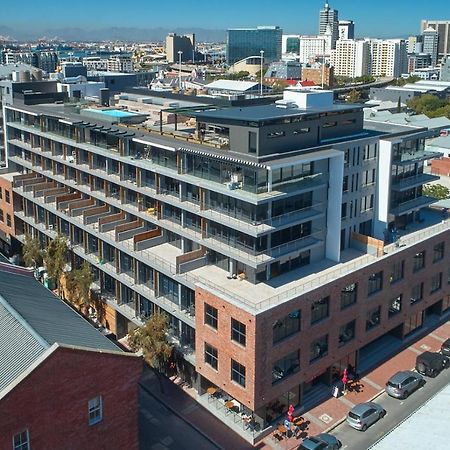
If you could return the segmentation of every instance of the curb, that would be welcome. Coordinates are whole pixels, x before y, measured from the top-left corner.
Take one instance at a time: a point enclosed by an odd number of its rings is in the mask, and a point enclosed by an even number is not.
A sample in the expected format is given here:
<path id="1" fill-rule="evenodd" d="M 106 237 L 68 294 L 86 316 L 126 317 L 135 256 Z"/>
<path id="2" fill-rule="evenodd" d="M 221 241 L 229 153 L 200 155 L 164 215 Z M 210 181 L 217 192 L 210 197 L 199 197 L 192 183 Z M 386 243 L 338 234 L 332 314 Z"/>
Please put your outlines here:
<path id="1" fill-rule="evenodd" d="M 145 392 L 156 400 L 178 417 L 195 430 L 212 444 L 219 450 L 225 450 L 225 449 L 204 432 L 197 426 L 188 420 L 178 411 L 166 403 L 149 389 L 145 386 L 139 382 L 139 385 Z M 199 406 L 203 406 L 199 404 Z"/>

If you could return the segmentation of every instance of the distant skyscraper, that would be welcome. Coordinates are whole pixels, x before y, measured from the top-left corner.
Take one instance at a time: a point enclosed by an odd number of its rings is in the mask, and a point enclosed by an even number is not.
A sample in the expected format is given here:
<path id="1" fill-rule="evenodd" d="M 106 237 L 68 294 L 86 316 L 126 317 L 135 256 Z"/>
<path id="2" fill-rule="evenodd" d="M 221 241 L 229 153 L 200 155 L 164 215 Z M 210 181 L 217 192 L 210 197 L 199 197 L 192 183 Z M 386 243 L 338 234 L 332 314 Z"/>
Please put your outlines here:
<path id="1" fill-rule="evenodd" d="M 444 57 L 441 63 L 440 77 L 440 81 L 443 81 L 450 82 L 450 57 Z"/>
<path id="2" fill-rule="evenodd" d="M 438 57 L 438 52 L 439 36 L 438 31 L 431 27 L 427 27 L 422 33 L 423 49 L 423 53 L 430 54 L 431 58 L 431 62 L 434 67 L 437 63 Z"/>
<path id="3" fill-rule="evenodd" d="M 423 48 L 422 37 L 421 35 L 417 36 L 411 36 L 408 38 L 407 45 L 407 52 L 410 54 L 417 53 L 421 53 L 423 52 Z"/>
<path id="4" fill-rule="evenodd" d="M 421 20 L 421 31 L 423 32 L 430 27 L 434 29 L 438 32 L 439 39 L 438 48 L 438 58 L 439 60 L 446 56 L 450 56 L 450 20 Z"/>
<path id="5" fill-rule="evenodd" d="M 354 39 L 354 22 L 350 20 L 339 20 L 338 25 L 339 35 L 338 39 L 346 40 L 349 39 Z"/>
<path id="6" fill-rule="evenodd" d="M 195 43 L 195 34 L 192 34 L 180 36 L 175 33 L 169 33 L 166 37 L 165 47 L 166 51 L 166 58 L 169 63 L 179 62 L 179 57 L 178 52 L 181 51 L 182 53 L 181 57 L 182 61 L 194 61 Z"/>
<path id="7" fill-rule="evenodd" d="M 282 54 L 294 54 L 298 55 L 299 54 L 300 46 L 300 35 L 282 35 Z"/>
<path id="8" fill-rule="evenodd" d="M 326 2 L 323 9 L 320 10 L 319 19 L 319 35 L 325 35 L 327 31 L 327 25 L 331 26 L 332 34 L 332 49 L 334 49 L 336 41 L 339 37 L 339 32 L 338 11 L 334 9 L 330 8 L 329 4 L 330 3 Z"/>
<path id="9" fill-rule="evenodd" d="M 264 62 L 266 63 L 281 60 L 282 34 L 282 29 L 277 26 L 259 26 L 255 28 L 231 29 L 227 30 L 227 64 L 232 64 L 250 56 L 259 56 L 262 49 L 264 52 Z"/>

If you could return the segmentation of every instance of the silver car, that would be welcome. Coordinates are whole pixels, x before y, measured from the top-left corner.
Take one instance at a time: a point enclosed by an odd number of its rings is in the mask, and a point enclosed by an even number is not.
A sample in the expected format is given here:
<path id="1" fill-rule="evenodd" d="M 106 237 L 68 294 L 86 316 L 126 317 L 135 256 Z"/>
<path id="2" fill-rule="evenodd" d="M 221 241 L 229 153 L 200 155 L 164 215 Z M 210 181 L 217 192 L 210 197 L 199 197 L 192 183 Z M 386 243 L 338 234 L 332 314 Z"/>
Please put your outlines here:
<path id="1" fill-rule="evenodd" d="M 409 395 L 409 394 L 425 384 L 425 380 L 419 373 L 411 371 L 400 371 L 391 377 L 386 384 L 385 391 L 390 396 L 395 398 L 406 399 Z"/>
<path id="2" fill-rule="evenodd" d="M 383 407 L 375 403 L 371 402 L 367 402 L 365 403 L 361 403 L 354 406 L 347 416 L 347 423 L 352 427 L 360 431 L 364 431 L 370 426 L 381 418 L 385 416 L 386 412 Z"/>

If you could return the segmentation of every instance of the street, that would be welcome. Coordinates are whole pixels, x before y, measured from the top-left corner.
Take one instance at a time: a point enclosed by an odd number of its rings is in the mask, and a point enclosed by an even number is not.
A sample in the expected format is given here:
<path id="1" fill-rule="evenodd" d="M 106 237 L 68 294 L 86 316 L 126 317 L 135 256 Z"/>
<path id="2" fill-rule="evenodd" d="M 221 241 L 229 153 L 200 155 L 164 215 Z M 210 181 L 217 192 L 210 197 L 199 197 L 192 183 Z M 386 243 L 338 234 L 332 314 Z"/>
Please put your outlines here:
<path id="1" fill-rule="evenodd" d="M 432 397 L 450 382 L 450 369 L 445 369 L 435 378 L 424 377 L 426 381 L 425 386 L 412 393 L 406 400 L 399 400 L 389 397 L 385 392 L 373 401 L 383 406 L 387 413 L 385 417 L 374 424 L 365 432 L 361 432 L 353 429 L 345 422 L 333 429 L 330 433 L 336 436 L 342 443 L 342 449 L 349 450 L 360 450 L 367 449 L 376 442 L 383 436 L 388 433 L 412 413 L 419 407 Z"/>

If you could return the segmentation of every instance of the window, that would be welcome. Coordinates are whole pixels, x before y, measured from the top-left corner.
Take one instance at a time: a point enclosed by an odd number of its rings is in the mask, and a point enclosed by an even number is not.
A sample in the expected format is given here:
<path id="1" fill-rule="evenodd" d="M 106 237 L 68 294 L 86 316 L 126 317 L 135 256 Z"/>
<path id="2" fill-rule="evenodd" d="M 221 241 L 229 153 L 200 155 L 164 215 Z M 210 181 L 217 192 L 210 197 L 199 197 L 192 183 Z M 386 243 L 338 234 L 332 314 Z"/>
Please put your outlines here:
<path id="1" fill-rule="evenodd" d="M 299 129 L 293 130 L 293 134 L 296 135 L 301 134 L 305 134 L 310 132 L 310 128 L 308 127 L 303 127 L 305 128 L 301 128 Z"/>
<path id="2" fill-rule="evenodd" d="M 0 221 L 3 222 L 4 222 L 4 213 L 2 209 L 0 209 Z"/>
<path id="3" fill-rule="evenodd" d="M 272 368 L 272 385 L 294 373 L 298 372 L 300 368 L 300 355 L 299 351 L 295 351 L 282 358 L 275 362 Z"/>
<path id="4" fill-rule="evenodd" d="M 343 192 L 347 192 L 348 190 L 348 177 L 347 175 L 343 177 Z"/>
<path id="5" fill-rule="evenodd" d="M 204 323 L 210 326 L 215 329 L 217 329 L 218 325 L 218 310 L 210 305 L 206 303 L 205 304 L 205 310 Z"/>
<path id="6" fill-rule="evenodd" d="M 331 122 L 327 122 L 322 125 L 322 128 L 328 128 L 335 127 L 337 126 L 337 122 L 335 121 Z"/>
<path id="7" fill-rule="evenodd" d="M 256 153 L 257 147 L 257 136 L 256 132 L 249 132 L 249 153 Z"/>
<path id="8" fill-rule="evenodd" d="M 28 429 L 24 431 L 13 436 L 13 450 L 28 450 L 30 449 L 29 438 L 29 434 Z"/>
<path id="9" fill-rule="evenodd" d="M 321 358 L 327 355 L 328 351 L 328 334 L 320 338 L 315 340 L 311 343 L 310 350 L 310 362 L 312 362 Z"/>
<path id="10" fill-rule="evenodd" d="M 88 401 L 88 409 L 89 425 L 93 425 L 101 421 L 102 419 L 102 396 L 98 396 Z"/>
<path id="11" fill-rule="evenodd" d="M 10 203 L 10 192 L 9 190 L 5 190 L 5 199 L 6 203 Z"/>
<path id="12" fill-rule="evenodd" d="M 294 310 L 284 318 L 276 320 L 273 324 L 273 342 L 274 344 L 287 337 L 299 331 L 301 326 L 301 310 Z"/>
<path id="13" fill-rule="evenodd" d="M 4 198 L 3 197 L 3 191 L 1 186 L 0 188 L 0 199 Z"/>
<path id="14" fill-rule="evenodd" d="M 246 368 L 244 366 L 232 359 L 231 376 L 232 381 L 236 382 L 237 383 L 243 387 L 245 387 Z"/>
<path id="15" fill-rule="evenodd" d="M 7 221 L 6 223 L 8 227 L 11 227 L 11 215 L 9 214 L 5 215 L 7 216 Z"/>
<path id="16" fill-rule="evenodd" d="M 416 254 L 413 259 L 413 272 L 418 272 L 416 271 L 420 270 L 425 267 L 425 251 L 423 251 L 421 252 Z"/>
<path id="17" fill-rule="evenodd" d="M 341 289 L 341 310 L 346 308 L 356 303 L 357 299 L 357 283 L 353 283 Z"/>
<path id="18" fill-rule="evenodd" d="M 389 280 L 391 284 L 404 278 L 404 262 L 403 260 L 393 264 L 391 268 L 391 272 L 389 278 Z"/>
<path id="19" fill-rule="evenodd" d="M 401 294 L 391 300 L 388 313 L 388 316 L 391 317 L 401 312 L 402 304 L 402 296 Z"/>
<path id="20" fill-rule="evenodd" d="M 343 219 L 347 217 L 347 203 L 342 203 L 341 208 L 341 219 Z"/>
<path id="21" fill-rule="evenodd" d="M 283 131 L 276 131 L 268 133 L 267 134 L 267 138 L 274 138 L 283 137 L 285 136 L 285 132 Z"/>
<path id="22" fill-rule="evenodd" d="M 442 242 L 434 246 L 433 258 L 433 262 L 436 262 L 444 258 L 444 242 Z"/>
<path id="23" fill-rule="evenodd" d="M 375 273 L 370 276 L 368 282 L 368 295 L 371 295 L 382 290 L 383 274 L 382 270 L 379 272 Z"/>
<path id="24" fill-rule="evenodd" d="M 378 306 L 378 307 L 368 312 L 366 318 L 366 331 L 367 331 L 375 327 L 380 324 L 381 312 L 381 306 Z"/>
<path id="25" fill-rule="evenodd" d="M 339 346 L 343 346 L 347 343 L 354 339 L 355 335 L 355 326 L 356 322 L 357 321 L 353 320 L 340 327 L 339 334 Z"/>
<path id="26" fill-rule="evenodd" d="M 361 198 L 360 205 L 360 212 L 364 212 L 373 209 L 374 201 L 374 195 L 372 194 L 370 195 L 368 195 Z"/>
<path id="27" fill-rule="evenodd" d="M 218 369 L 218 353 L 217 349 L 210 345 L 206 343 L 205 342 L 204 349 L 204 357 L 205 363 L 206 363 L 216 370 Z"/>
<path id="28" fill-rule="evenodd" d="M 318 322 L 328 317 L 329 313 L 329 297 L 325 297 L 311 304 L 311 324 L 317 323 Z"/>
<path id="29" fill-rule="evenodd" d="M 231 321 L 231 339 L 236 342 L 244 346 L 246 346 L 246 325 L 232 318 Z"/>
<path id="30" fill-rule="evenodd" d="M 422 300 L 423 298 L 423 283 L 422 283 L 415 285 L 411 290 L 411 304 L 413 304 Z"/>
<path id="31" fill-rule="evenodd" d="M 431 277 L 431 293 L 433 293 L 441 289 L 442 285 L 442 274 L 440 271 L 439 273 Z"/>

